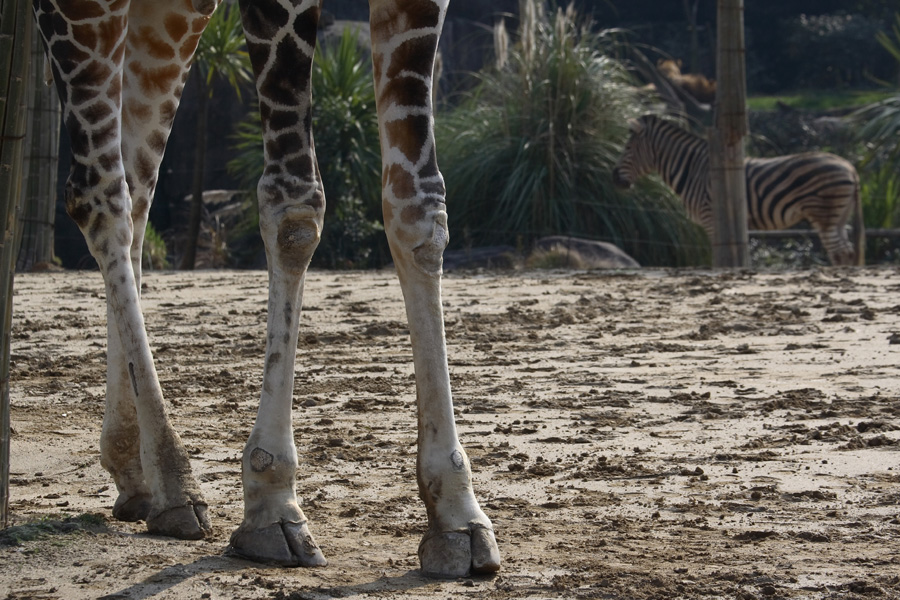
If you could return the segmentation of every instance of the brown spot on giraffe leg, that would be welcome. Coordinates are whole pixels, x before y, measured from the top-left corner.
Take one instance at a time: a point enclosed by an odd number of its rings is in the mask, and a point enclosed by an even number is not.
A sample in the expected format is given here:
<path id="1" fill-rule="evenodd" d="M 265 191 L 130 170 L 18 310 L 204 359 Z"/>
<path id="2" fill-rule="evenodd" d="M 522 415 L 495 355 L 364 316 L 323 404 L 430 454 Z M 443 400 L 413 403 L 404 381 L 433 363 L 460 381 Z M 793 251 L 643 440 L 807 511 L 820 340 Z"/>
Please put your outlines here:
<path id="1" fill-rule="evenodd" d="M 252 450 L 250 454 L 250 465 L 254 472 L 263 472 L 271 466 L 274 460 L 274 458 L 272 454 L 258 447 Z"/>

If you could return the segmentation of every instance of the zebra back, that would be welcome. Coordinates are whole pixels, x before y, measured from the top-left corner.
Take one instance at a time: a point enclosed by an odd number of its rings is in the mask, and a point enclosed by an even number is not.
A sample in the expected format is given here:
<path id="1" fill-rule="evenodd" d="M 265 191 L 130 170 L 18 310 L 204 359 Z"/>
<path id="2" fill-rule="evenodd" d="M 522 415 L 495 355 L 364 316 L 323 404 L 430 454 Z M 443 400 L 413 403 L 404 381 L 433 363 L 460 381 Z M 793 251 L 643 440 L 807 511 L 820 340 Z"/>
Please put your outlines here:
<path id="1" fill-rule="evenodd" d="M 806 218 L 818 232 L 844 226 L 851 216 L 858 187 L 858 176 L 854 167 L 846 160 L 833 154 L 817 152 L 768 158 L 750 158 L 745 161 L 749 225 L 750 229 L 771 230 L 786 229 Z"/>

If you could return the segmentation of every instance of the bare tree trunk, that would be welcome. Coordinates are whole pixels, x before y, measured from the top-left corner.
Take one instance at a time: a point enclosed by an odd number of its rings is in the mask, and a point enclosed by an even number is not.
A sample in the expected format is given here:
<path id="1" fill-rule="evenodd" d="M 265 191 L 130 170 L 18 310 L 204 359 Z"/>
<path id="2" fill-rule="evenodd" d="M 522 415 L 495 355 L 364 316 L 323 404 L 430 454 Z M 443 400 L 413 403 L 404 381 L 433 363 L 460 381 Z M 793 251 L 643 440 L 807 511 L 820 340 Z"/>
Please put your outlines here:
<path id="1" fill-rule="evenodd" d="M 188 229 L 185 241 L 184 252 L 179 268 L 183 270 L 191 270 L 195 268 L 196 257 L 203 207 L 203 187 L 205 164 L 208 110 L 209 104 L 209 91 L 204 81 L 201 86 L 198 109 L 198 116 L 195 140 L 194 171 L 193 175 L 191 208 Z"/>
<path id="2" fill-rule="evenodd" d="M 30 47 L 31 17 L 30 3 L 25 0 L 0 0 L 0 224 L 4 228 L 0 245 L 0 317 L 2 324 L 0 331 L 0 528 L 6 528 L 9 492 L 10 408 L 9 402 L 10 382 L 10 332 L 12 316 L 12 296 L 14 272 L 16 221 L 21 195 L 21 177 L 26 121 L 25 91 L 29 64 L 28 57 Z"/>
<path id="3" fill-rule="evenodd" d="M 16 264 L 16 271 L 29 271 L 35 264 L 52 262 L 54 258 L 54 238 L 57 192 L 57 171 L 60 123 L 60 106 L 56 91 L 46 84 L 44 78 L 45 52 L 39 36 L 33 35 L 31 47 L 31 69 L 28 86 L 28 126 L 26 138 L 26 154 L 23 168 L 25 185 L 19 229 L 20 244 Z"/>
<path id="4" fill-rule="evenodd" d="M 717 21 L 717 87 L 714 128 L 710 132 L 710 170 L 714 231 L 712 243 L 713 249 L 713 267 L 747 267 L 749 263 L 746 187 L 743 140 L 749 129 L 746 111 L 746 94 L 743 13 L 743 0 L 718 0 Z"/>

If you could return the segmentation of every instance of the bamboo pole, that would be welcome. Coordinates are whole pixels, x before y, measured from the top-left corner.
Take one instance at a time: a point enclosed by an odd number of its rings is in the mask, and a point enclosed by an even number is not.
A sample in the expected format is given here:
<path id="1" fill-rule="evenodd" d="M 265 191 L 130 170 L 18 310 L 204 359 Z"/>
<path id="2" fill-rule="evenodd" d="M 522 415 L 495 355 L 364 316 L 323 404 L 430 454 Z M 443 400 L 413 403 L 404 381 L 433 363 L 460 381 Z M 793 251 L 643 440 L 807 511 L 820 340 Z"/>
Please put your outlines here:
<path id="1" fill-rule="evenodd" d="M 749 265 L 746 189 L 743 140 L 749 129 L 746 111 L 746 89 L 743 8 L 743 0 L 718 0 L 717 17 L 717 87 L 714 126 L 709 135 L 710 147 L 710 171 L 714 230 L 712 243 L 714 267 L 745 267 Z"/>
<path id="2" fill-rule="evenodd" d="M 26 124 L 25 88 L 27 84 L 28 56 L 30 47 L 31 19 L 30 3 L 25 0 L 0 0 L 0 223 L 4 227 L 0 244 L 0 318 L 4 319 L 0 338 L 0 528 L 6 527 L 8 518 L 10 446 L 10 407 L 9 403 L 10 379 L 10 332 L 12 317 L 12 298 L 15 252 L 16 222 L 22 182 L 21 174 Z"/>

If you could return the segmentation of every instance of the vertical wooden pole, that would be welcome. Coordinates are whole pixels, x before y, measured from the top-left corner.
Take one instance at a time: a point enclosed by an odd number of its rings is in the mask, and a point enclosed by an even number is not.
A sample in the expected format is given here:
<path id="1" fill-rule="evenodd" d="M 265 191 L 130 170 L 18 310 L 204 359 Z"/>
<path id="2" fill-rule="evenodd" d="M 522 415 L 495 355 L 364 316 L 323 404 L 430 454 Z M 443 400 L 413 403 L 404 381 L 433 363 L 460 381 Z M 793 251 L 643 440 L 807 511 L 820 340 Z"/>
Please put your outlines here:
<path id="1" fill-rule="evenodd" d="M 5 527 L 8 519 L 10 427 L 9 385 L 10 332 L 12 316 L 12 295 L 15 254 L 16 222 L 22 182 L 21 169 L 23 160 L 27 110 L 25 100 L 31 27 L 30 1 L 25 0 L 0 0 L 0 225 L 3 229 L 0 245 L 0 317 L 2 324 L 0 331 L 0 528 Z"/>
<path id="2" fill-rule="evenodd" d="M 60 116 L 61 109 L 56 90 L 44 82 L 46 57 L 40 36 L 33 33 L 31 43 L 30 70 L 27 89 L 28 115 L 25 156 L 23 170 L 23 195 L 18 237 L 21 240 L 16 261 L 16 271 L 30 271 L 38 263 L 51 263 L 54 259 L 54 240 L 57 197 L 57 169 L 59 150 Z"/>
<path id="3" fill-rule="evenodd" d="M 746 89 L 743 8 L 743 0 L 718 0 L 717 13 L 717 85 L 714 128 L 710 132 L 710 170 L 714 231 L 712 243 L 714 267 L 745 267 L 749 265 L 746 188 L 743 140 L 749 129 L 746 111 Z"/>

